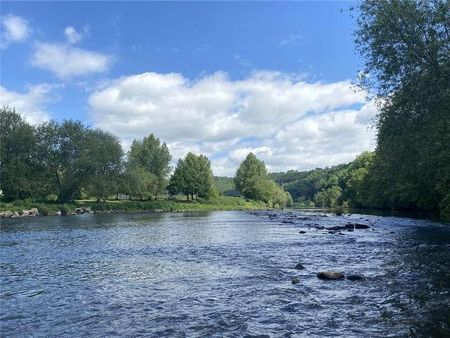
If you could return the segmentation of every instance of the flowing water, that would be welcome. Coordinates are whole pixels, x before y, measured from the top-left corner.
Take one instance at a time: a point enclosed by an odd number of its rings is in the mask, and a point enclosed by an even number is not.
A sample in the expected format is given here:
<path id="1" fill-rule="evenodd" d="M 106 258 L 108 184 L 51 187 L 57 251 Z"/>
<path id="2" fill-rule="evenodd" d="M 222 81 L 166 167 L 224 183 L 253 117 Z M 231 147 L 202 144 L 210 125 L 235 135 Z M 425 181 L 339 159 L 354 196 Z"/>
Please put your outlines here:
<path id="1" fill-rule="evenodd" d="M 425 220 L 363 215 L 336 216 L 294 211 L 270 213 L 271 212 L 236 212 L 131 214 L 125 215 L 85 215 L 65 217 L 41 217 L 2 220 L 0 234 L 0 333 L 2 337 L 44 336 L 61 337 L 67 336 L 244 337 L 266 336 L 275 337 L 441 337 L 450 336 L 450 226 Z M 363 281 L 324 281 L 315 277 L 318 271 L 327 269 L 366 275 Z M 365 223 L 371 228 L 331 233 L 316 228 L 343 225 L 349 222 Z M 292 269 L 299 261 L 305 266 L 304 270 Z M 298 277 L 301 283 L 294 285 L 290 282 L 293 277 Z"/>

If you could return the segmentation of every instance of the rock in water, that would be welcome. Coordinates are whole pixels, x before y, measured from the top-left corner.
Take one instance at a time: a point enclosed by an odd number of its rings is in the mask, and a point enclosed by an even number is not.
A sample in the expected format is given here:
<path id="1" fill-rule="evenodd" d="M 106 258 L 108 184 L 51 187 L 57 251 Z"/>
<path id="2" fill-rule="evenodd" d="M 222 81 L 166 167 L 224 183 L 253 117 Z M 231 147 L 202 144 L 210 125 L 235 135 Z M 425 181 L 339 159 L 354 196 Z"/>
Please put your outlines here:
<path id="1" fill-rule="evenodd" d="M 291 281 L 291 283 L 295 285 L 296 284 L 300 283 L 300 281 L 298 277 L 293 277 Z"/>
<path id="2" fill-rule="evenodd" d="M 352 275 L 347 275 L 346 278 L 351 281 L 354 281 L 363 280 L 366 278 L 362 275 L 356 274 L 350 274 Z"/>
<path id="3" fill-rule="evenodd" d="M 294 269 L 301 270 L 305 269 L 305 267 L 300 263 L 298 263 L 294 268 Z"/>
<path id="4" fill-rule="evenodd" d="M 355 223 L 354 224 L 350 224 L 350 226 L 352 226 L 356 229 L 367 229 L 371 227 L 365 224 Z"/>
<path id="5" fill-rule="evenodd" d="M 322 271 L 316 274 L 319 279 L 326 280 L 339 280 L 344 278 L 344 274 L 339 272 L 333 271 Z"/>

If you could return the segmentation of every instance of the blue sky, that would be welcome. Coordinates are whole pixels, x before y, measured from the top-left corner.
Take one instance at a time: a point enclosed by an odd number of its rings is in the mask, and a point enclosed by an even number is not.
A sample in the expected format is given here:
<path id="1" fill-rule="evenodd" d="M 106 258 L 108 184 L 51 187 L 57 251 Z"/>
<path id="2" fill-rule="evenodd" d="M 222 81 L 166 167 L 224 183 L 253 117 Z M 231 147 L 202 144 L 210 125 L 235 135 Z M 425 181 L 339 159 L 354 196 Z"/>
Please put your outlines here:
<path id="1" fill-rule="evenodd" d="M 356 24 L 347 11 L 353 2 L 84 2 L 2 2 L 1 79 L 3 104 L 14 105 L 30 122 L 37 123 L 50 118 L 75 118 L 93 126 L 109 130 L 119 136 L 125 147 L 135 138 L 152 132 L 167 142 L 175 158 L 191 151 L 207 153 L 213 161 L 213 167 L 218 174 L 232 175 L 235 166 L 249 150 L 263 158 L 272 170 L 305 169 L 348 161 L 361 151 L 373 148 L 373 132 L 368 129 L 370 119 L 375 113 L 373 105 L 364 101 L 364 93 L 356 93 L 350 84 L 356 77 L 361 61 L 355 53 L 352 34 Z"/>

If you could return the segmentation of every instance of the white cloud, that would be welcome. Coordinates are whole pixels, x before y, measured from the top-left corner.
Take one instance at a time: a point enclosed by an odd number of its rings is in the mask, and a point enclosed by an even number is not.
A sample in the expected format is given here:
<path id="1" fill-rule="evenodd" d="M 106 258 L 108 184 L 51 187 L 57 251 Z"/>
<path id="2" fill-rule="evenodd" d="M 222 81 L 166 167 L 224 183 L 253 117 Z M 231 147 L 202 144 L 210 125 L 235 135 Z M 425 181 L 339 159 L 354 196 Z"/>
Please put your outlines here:
<path id="1" fill-rule="evenodd" d="M 280 41 L 279 45 L 280 47 L 287 46 L 294 46 L 299 44 L 302 38 L 302 36 L 298 34 L 289 34 L 289 35 L 285 37 Z"/>
<path id="2" fill-rule="evenodd" d="M 60 78 L 66 78 L 87 75 L 93 73 L 99 73 L 106 72 L 110 67 L 112 60 L 110 56 L 98 52 L 90 51 L 64 44 L 56 43 L 36 43 L 31 60 L 31 64 L 42 69 L 48 70 Z"/>
<path id="3" fill-rule="evenodd" d="M 75 29 L 75 28 L 71 26 L 67 26 L 64 31 L 64 33 L 69 44 L 75 44 L 81 41 L 82 37 L 82 34 L 78 33 Z"/>
<path id="4" fill-rule="evenodd" d="M 374 147 L 374 132 L 369 129 L 370 119 L 376 112 L 374 106 L 365 102 L 365 93 L 354 90 L 349 80 L 331 83 L 307 82 L 298 77 L 281 73 L 259 71 L 242 80 L 230 80 L 225 73 L 220 72 L 191 81 L 180 74 L 143 73 L 117 79 L 92 94 L 89 99 L 90 115 L 95 125 L 115 133 L 127 144 L 134 138 L 141 138 L 151 132 L 167 142 L 176 160 L 188 151 L 201 152 L 210 156 L 216 174 L 233 175 L 235 168 L 250 150 L 264 160 L 271 170 L 304 169 L 336 164 L 350 160 L 361 152 Z"/>
<path id="5" fill-rule="evenodd" d="M 51 92 L 54 86 L 46 84 L 38 84 L 40 85 L 29 86 L 27 92 L 21 93 L 9 90 L 2 86 L 0 86 L 0 107 L 9 106 L 15 108 L 18 113 L 22 114 L 29 123 L 36 124 L 50 119 L 49 114 L 45 110 L 45 106 L 51 99 Z"/>
<path id="6" fill-rule="evenodd" d="M 11 43 L 18 42 L 23 42 L 28 38 L 31 33 L 31 29 L 27 20 L 19 16 L 11 15 L 1 16 L 1 31 L 0 48 L 4 49 L 8 47 Z"/>

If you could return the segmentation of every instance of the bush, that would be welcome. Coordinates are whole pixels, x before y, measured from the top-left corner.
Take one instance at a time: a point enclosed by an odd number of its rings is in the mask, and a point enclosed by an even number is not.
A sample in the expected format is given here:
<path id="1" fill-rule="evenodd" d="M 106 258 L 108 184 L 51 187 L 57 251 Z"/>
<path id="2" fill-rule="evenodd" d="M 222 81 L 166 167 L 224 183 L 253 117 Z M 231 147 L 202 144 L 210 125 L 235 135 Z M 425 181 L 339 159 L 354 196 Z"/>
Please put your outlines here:
<path id="1" fill-rule="evenodd" d="M 50 194 L 52 195 L 48 195 L 46 199 L 47 202 L 56 202 L 58 200 L 58 196 L 54 194 Z"/>
<path id="2" fill-rule="evenodd" d="M 64 205 L 63 204 L 60 208 L 61 214 L 64 215 L 69 215 L 71 212 L 70 208 L 68 206 Z"/>
<path id="3" fill-rule="evenodd" d="M 52 213 L 49 207 L 46 206 L 41 204 L 42 205 L 38 205 L 37 207 L 40 215 L 47 216 L 51 215 Z"/>

